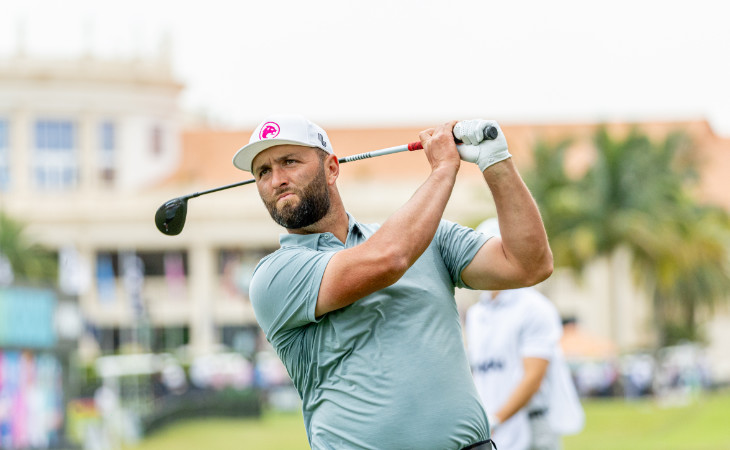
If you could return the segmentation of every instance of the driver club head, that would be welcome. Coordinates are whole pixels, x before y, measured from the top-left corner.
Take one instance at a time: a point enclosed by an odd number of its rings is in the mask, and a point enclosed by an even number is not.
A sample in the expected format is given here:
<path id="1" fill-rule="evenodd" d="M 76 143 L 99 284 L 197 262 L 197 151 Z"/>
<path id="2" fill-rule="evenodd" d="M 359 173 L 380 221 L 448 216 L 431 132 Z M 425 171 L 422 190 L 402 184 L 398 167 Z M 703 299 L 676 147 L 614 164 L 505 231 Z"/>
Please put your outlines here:
<path id="1" fill-rule="evenodd" d="M 187 198 L 183 197 L 179 197 L 168 201 L 159 207 L 155 215 L 155 223 L 159 231 L 167 235 L 178 235 L 182 230 L 186 221 L 187 205 Z"/>

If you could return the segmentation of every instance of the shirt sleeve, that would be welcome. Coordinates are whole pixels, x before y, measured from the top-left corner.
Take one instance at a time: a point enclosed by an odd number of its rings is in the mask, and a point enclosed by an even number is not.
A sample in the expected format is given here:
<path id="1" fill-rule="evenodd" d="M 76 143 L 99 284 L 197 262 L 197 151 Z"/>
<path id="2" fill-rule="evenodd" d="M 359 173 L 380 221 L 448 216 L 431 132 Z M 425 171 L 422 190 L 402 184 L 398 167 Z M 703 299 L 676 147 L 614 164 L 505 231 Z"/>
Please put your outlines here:
<path id="1" fill-rule="evenodd" d="M 261 261 L 254 272 L 250 286 L 249 293 L 257 321 L 272 344 L 282 337 L 285 331 L 317 321 L 315 310 L 320 285 L 326 267 L 334 252 L 324 252 L 303 248 L 286 248 L 278 251 Z"/>
<path id="2" fill-rule="evenodd" d="M 528 295 L 537 296 L 532 299 L 521 312 L 524 314 L 525 318 L 520 334 L 520 353 L 522 357 L 530 357 L 551 360 L 559 343 L 562 332 L 560 319 L 556 309 L 547 299 L 538 296 L 542 295 L 529 289 L 522 291 L 521 295 Z"/>
<path id="3" fill-rule="evenodd" d="M 442 219 L 434 239 L 438 246 L 444 262 L 448 270 L 454 286 L 461 288 L 465 288 L 472 289 L 461 279 L 461 274 L 463 270 L 472 260 L 478 251 L 489 238 L 489 237 L 470 228 Z"/>

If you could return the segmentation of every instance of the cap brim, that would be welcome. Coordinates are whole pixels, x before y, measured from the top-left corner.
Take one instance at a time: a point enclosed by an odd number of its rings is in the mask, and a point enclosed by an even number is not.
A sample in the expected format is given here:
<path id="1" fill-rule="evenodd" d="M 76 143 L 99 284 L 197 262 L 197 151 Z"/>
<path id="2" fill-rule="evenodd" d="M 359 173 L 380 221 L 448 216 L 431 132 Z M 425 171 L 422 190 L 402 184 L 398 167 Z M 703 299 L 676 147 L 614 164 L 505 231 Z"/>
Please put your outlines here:
<path id="1" fill-rule="evenodd" d="M 293 145 L 316 148 L 298 141 L 279 139 L 274 138 L 274 139 L 261 140 L 248 144 L 237 151 L 233 158 L 233 165 L 237 168 L 241 170 L 252 172 L 252 161 L 259 153 L 271 147 L 279 145 Z"/>

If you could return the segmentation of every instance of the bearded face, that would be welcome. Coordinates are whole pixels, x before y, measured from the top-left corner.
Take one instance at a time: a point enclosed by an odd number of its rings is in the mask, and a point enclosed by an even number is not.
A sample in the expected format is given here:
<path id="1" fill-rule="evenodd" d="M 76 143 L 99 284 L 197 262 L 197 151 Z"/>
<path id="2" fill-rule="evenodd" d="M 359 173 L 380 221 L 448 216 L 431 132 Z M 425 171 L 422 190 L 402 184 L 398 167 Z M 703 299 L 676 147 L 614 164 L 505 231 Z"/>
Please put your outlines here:
<path id="1" fill-rule="evenodd" d="M 287 229 L 297 229 L 306 227 L 315 223 L 324 217 L 328 211 L 330 206 L 330 201 L 325 174 L 324 165 L 320 159 L 320 167 L 314 179 L 302 189 L 287 187 L 285 191 L 294 193 L 299 198 L 299 202 L 294 202 L 288 201 L 278 205 L 276 195 L 272 196 L 269 200 L 263 200 L 274 222 Z"/>

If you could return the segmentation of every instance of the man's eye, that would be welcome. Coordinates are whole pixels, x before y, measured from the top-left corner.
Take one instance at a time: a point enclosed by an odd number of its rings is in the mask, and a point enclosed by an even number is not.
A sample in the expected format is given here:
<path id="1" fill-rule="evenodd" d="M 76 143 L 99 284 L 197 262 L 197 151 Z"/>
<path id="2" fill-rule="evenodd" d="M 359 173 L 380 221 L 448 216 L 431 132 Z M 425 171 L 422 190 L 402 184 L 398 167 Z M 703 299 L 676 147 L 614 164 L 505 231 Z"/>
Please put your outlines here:
<path id="1" fill-rule="evenodd" d="M 296 160 L 291 159 L 287 159 L 286 161 L 285 159 L 285 164 L 290 165 L 288 164 L 292 164 L 296 162 Z"/>
<path id="2" fill-rule="evenodd" d="M 259 177 L 261 177 L 268 173 L 269 171 L 269 169 L 261 169 L 259 172 Z"/>

